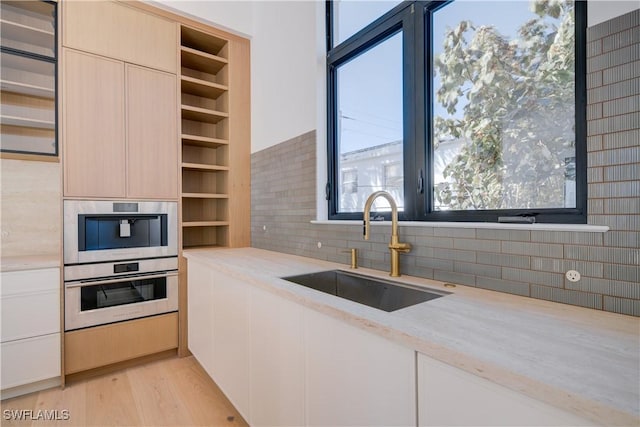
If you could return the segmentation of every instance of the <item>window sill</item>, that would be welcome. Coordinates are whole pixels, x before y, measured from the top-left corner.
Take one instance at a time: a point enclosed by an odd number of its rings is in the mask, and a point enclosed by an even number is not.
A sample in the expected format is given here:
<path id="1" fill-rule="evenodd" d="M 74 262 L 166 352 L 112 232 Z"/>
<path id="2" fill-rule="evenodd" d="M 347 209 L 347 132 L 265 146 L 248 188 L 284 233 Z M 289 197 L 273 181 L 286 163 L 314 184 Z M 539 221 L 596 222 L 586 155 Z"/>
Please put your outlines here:
<path id="1" fill-rule="evenodd" d="M 550 224 L 546 223 L 524 224 L 499 223 L 477 222 L 451 222 L 407 221 L 399 221 L 400 227 L 421 227 L 444 228 L 471 228 L 480 229 L 513 230 L 549 231 L 580 232 L 586 232 L 603 233 L 609 231 L 609 226 L 602 226 L 583 224 Z M 362 226 L 362 220 L 312 220 L 311 224 L 332 225 L 347 225 Z M 389 221 L 372 221 L 371 224 L 375 226 L 380 225 L 388 225 Z"/>

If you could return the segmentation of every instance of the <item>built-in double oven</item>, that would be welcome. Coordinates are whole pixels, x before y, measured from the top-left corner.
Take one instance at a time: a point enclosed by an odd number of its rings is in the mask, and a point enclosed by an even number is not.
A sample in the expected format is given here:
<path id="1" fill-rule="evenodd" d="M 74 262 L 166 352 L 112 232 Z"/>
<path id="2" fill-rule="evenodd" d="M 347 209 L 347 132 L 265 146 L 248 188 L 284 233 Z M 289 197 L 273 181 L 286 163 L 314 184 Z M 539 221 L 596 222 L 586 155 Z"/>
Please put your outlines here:
<path id="1" fill-rule="evenodd" d="M 177 202 L 136 201 L 107 201 L 65 200 L 64 205 L 64 240 L 65 330 L 67 331 L 176 311 L 178 307 L 178 285 Z"/>

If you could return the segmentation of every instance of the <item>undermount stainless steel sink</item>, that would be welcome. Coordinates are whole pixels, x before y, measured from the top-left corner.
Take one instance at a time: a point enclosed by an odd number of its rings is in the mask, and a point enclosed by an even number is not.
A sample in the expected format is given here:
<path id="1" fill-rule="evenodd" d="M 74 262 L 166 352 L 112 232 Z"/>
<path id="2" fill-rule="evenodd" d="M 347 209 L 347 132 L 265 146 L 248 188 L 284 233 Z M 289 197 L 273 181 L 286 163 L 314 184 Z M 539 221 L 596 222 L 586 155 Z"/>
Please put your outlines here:
<path id="1" fill-rule="evenodd" d="M 367 276 L 360 275 L 340 270 L 325 271 L 281 278 L 297 284 L 372 307 L 389 312 L 448 295 L 446 292 L 439 293 L 416 288 L 408 285 Z"/>

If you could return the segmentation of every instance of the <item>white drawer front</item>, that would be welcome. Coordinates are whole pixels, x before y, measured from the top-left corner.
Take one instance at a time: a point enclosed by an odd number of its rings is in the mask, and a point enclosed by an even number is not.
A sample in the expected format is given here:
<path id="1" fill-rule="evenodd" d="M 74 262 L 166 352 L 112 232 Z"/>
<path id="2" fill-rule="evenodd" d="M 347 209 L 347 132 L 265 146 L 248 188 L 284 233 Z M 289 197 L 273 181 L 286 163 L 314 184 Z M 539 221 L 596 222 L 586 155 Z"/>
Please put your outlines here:
<path id="1" fill-rule="evenodd" d="M 48 268 L 46 269 L 6 272 L 1 273 L 0 287 L 2 296 L 19 294 L 29 292 L 47 291 L 59 289 L 60 273 L 59 268 Z"/>
<path id="2" fill-rule="evenodd" d="M 1 333 L 1 339 L 3 343 L 15 340 L 60 332 L 60 301 L 59 268 L 49 269 L 2 273 L 2 281 L 0 289 L 0 297 L 2 314 Z"/>
<path id="3" fill-rule="evenodd" d="M 35 382 L 61 376 L 60 341 L 60 333 L 3 343 L 1 345 L 1 388 L 5 389 Z"/>

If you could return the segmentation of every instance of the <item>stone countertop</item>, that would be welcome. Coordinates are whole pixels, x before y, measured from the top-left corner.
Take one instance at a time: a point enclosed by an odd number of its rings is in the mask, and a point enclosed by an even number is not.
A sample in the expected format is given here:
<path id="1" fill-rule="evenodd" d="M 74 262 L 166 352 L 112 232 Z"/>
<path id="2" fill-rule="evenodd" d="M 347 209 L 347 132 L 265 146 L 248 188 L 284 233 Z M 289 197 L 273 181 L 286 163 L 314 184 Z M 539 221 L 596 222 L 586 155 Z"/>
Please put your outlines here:
<path id="1" fill-rule="evenodd" d="M 462 286 L 445 287 L 443 282 L 406 276 L 395 279 L 380 271 L 360 268 L 354 272 L 440 291 L 451 292 L 447 296 L 391 312 L 386 312 L 284 281 L 281 277 L 333 269 L 350 270 L 346 265 L 252 248 L 235 249 L 193 249 L 184 252 L 185 257 L 211 265 L 229 275 L 414 349 L 428 356 L 602 425 L 640 426 L 640 318 L 633 317 Z"/>
<path id="2" fill-rule="evenodd" d="M 31 270 L 60 267 L 61 262 L 60 255 L 41 255 L 19 256 L 2 257 L 0 260 L 0 271 L 5 272 Z"/>

